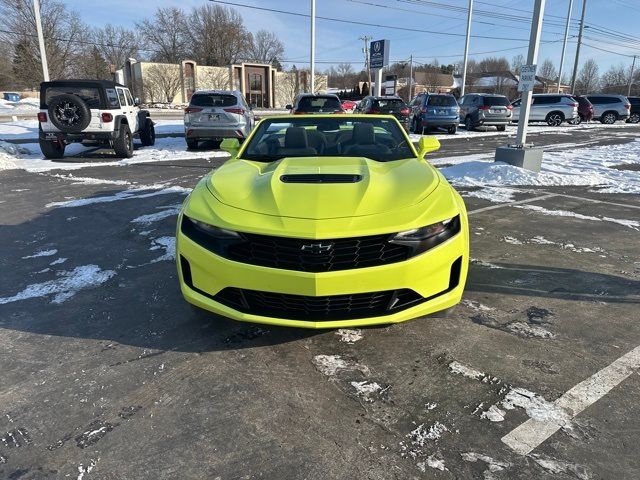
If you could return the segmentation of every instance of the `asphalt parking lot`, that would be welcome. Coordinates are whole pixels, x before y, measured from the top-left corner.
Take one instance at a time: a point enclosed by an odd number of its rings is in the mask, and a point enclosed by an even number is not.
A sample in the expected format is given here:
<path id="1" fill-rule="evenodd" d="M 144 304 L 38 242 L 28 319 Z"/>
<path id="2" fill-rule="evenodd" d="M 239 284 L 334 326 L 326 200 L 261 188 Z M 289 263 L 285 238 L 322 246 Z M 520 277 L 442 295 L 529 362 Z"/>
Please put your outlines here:
<path id="1" fill-rule="evenodd" d="M 0 171 L 1 252 L 0 265 L 0 478 L 15 480 L 71 478 L 86 479 L 429 479 L 434 478 L 535 479 L 634 479 L 640 474 L 640 393 L 640 279 L 639 232 L 632 222 L 640 219 L 640 198 L 636 195 L 596 193 L 584 187 L 518 187 L 513 203 L 496 203 L 473 196 L 473 188 L 462 190 L 470 215 L 472 261 L 464 301 L 449 313 L 380 328 L 343 331 L 306 331 L 244 324 L 193 311 L 181 298 L 171 254 L 176 212 L 190 186 L 222 160 L 202 152 L 202 158 L 32 173 L 21 170 Z M 561 149 L 563 143 L 622 143 L 638 137 L 634 130 L 622 128 L 613 136 L 540 134 L 536 141 Z M 505 138 L 487 137 L 481 146 L 462 137 L 443 142 L 443 157 L 490 151 Z M 100 153 L 66 162 L 104 161 Z"/>

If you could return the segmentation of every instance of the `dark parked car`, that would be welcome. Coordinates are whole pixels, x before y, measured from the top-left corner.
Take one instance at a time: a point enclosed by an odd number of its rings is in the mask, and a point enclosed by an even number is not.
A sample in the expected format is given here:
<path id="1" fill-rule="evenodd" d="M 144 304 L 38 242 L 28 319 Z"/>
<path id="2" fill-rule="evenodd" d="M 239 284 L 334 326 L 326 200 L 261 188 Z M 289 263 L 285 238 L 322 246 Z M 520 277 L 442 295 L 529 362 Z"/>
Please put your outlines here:
<path id="1" fill-rule="evenodd" d="M 286 105 L 286 108 L 289 109 L 291 114 L 321 114 L 344 113 L 345 112 L 337 95 L 331 94 L 319 94 L 303 93 L 296 96 L 293 105 Z"/>
<path id="2" fill-rule="evenodd" d="M 584 96 L 572 96 L 573 99 L 578 102 L 578 116 L 568 122 L 573 125 L 576 125 L 582 122 L 590 122 L 593 118 L 594 108 L 590 101 Z"/>
<path id="3" fill-rule="evenodd" d="M 437 94 L 424 92 L 417 95 L 411 102 L 409 106 L 410 110 L 410 116 L 409 120 L 412 132 L 420 134 L 430 131 L 430 129 L 440 127 L 446 128 L 449 134 L 455 134 L 459 123 L 459 107 L 455 97 L 449 94 Z"/>
<path id="4" fill-rule="evenodd" d="M 510 122 L 512 117 L 512 107 L 507 97 L 503 95 L 491 94 L 472 93 L 464 96 L 459 99 L 460 111 L 460 122 L 464 123 L 466 130 L 471 131 L 476 127 L 484 125 L 489 126 L 496 126 L 498 131 L 505 131 L 506 127 Z"/>
<path id="5" fill-rule="evenodd" d="M 630 118 L 626 121 L 629 123 L 640 123 L 640 97 L 636 96 L 627 96 L 628 99 L 631 105 L 630 114 Z"/>
<path id="6" fill-rule="evenodd" d="M 400 97 L 394 96 L 367 96 L 358 105 L 354 113 L 369 114 L 386 114 L 393 115 L 408 131 L 408 122 L 410 110 L 404 101 Z"/>

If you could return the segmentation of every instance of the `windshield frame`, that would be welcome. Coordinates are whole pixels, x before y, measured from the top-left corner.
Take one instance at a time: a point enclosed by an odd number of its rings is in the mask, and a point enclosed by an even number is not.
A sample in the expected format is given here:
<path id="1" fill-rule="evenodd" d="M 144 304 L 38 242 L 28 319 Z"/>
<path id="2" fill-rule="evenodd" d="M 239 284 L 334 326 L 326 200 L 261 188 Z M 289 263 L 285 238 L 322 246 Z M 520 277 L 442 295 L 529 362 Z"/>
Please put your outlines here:
<path id="1" fill-rule="evenodd" d="M 393 123 L 406 144 L 412 155 L 392 160 L 378 160 L 364 157 L 380 163 L 386 163 L 399 160 L 422 160 L 417 149 L 398 120 L 393 115 L 349 114 L 351 115 L 335 114 L 320 116 L 316 114 L 297 114 L 295 115 L 287 115 L 268 117 L 261 119 L 252 130 L 249 136 L 242 144 L 235 157 L 237 160 L 253 161 L 263 163 L 271 163 L 286 158 L 332 158 L 339 157 L 352 158 L 363 157 L 360 155 L 356 156 L 346 155 L 342 153 L 334 155 L 305 155 L 274 158 L 271 160 L 263 160 L 252 158 L 247 158 L 247 151 L 253 141 L 255 141 L 258 134 L 262 134 L 261 130 L 266 124 L 276 122 L 290 121 L 294 123 L 297 121 L 310 120 L 321 121 L 330 118 L 334 118 L 338 121 L 353 121 L 362 120 L 366 122 L 378 119 L 382 119 Z"/>

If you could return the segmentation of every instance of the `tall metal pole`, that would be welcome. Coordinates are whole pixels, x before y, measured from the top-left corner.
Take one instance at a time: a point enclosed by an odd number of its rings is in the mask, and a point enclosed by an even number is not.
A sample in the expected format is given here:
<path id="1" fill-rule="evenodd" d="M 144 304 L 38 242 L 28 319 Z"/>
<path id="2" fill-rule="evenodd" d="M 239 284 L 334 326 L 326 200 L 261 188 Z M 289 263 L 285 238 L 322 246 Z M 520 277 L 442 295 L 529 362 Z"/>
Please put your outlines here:
<path id="1" fill-rule="evenodd" d="M 563 68 L 564 61 L 569 29 L 572 10 L 573 0 L 569 0 L 569 5 L 567 17 L 563 44 L 561 56 L 558 76 L 557 85 L 557 93 L 560 93 Z"/>
<path id="2" fill-rule="evenodd" d="M 410 58 L 410 69 L 409 88 L 408 103 L 410 102 L 412 98 L 413 88 L 413 57 L 411 53 Z"/>
<path id="3" fill-rule="evenodd" d="M 627 96 L 631 95 L 631 91 L 633 80 L 634 71 L 635 67 L 636 55 L 634 55 L 630 73 L 630 75 L 628 87 Z"/>
<path id="4" fill-rule="evenodd" d="M 465 45 L 464 54 L 463 68 L 462 77 L 462 83 L 461 87 L 460 96 L 463 96 L 465 93 L 466 82 L 466 78 L 468 59 L 468 53 L 469 47 L 471 26 L 472 16 L 473 0 L 469 0 L 468 14 Z"/>
<path id="5" fill-rule="evenodd" d="M 311 18 L 310 37 L 311 35 L 310 44 L 310 77 L 311 75 L 310 84 L 310 93 L 315 93 L 315 27 L 316 5 L 316 0 L 311 0 Z"/>
<path id="6" fill-rule="evenodd" d="M 543 16 L 546 0 L 536 0 L 535 2 L 529 43 L 529 47 L 527 59 L 527 65 L 532 65 L 537 63 Z M 527 132 L 530 110 L 530 106 L 533 90 L 523 92 L 521 104 L 516 139 L 516 146 L 520 148 L 525 147 Z"/>
<path id="7" fill-rule="evenodd" d="M 369 58 L 369 42 L 372 37 L 366 35 L 358 38 L 364 42 L 364 47 L 363 51 L 365 56 L 365 66 L 367 73 L 369 94 L 371 94 L 371 72 Z"/>
<path id="8" fill-rule="evenodd" d="M 581 17 L 580 26 L 577 45 L 574 65 L 571 84 L 571 93 L 574 94 L 575 92 L 575 88 L 577 75 L 579 60 L 580 49 L 581 45 L 584 26 L 584 21 L 586 9 L 586 4 L 587 0 L 583 0 L 582 12 Z"/>
<path id="9" fill-rule="evenodd" d="M 39 1 L 37 0 L 33 0 L 33 4 L 38 38 L 44 81 L 49 81 L 49 77 L 48 66 L 45 47 L 43 34 L 40 14 Z"/>

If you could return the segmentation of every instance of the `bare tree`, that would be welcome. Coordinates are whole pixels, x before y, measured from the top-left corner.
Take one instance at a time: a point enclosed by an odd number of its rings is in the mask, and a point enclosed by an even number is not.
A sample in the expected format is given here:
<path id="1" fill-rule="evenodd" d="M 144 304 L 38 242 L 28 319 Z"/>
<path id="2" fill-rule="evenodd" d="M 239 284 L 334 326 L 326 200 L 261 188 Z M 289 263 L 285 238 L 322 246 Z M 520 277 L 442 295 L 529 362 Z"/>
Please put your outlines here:
<path id="1" fill-rule="evenodd" d="M 138 56 L 138 40 L 134 32 L 121 26 L 114 26 L 108 23 L 105 27 L 95 29 L 93 36 L 98 48 L 108 64 L 118 68 L 124 64 L 128 58 Z"/>
<path id="2" fill-rule="evenodd" d="M 621 63 L 617 66 L 612 66 L 601 76 L 601 87 L 604 92 L 614 94 L 626 94 L 628 87 L 630 71 L 630 68 Z"/>
<path id="3" fill-rule="evenodd" d="M 557 79 L 558 73 L 552 61 L 549 58 L 545 59 L 537 70 L 537 75 L 543 78 L 552 80 L 555 82 Z"/>
<path id="4" fill-rule="evenodd" d="M 102 55 L 99 49 L 95 46 L 90 46 L 78 60 L 76 66 L 76 75 L 78 78 L 99 79 L 109 80 L 113 78 L 109 66 Z"/>
<path id="5" fill-rule="evenodd" d="M 513 57 L 512 56 L 511 67 L 516 74 L 519 75 L 521 66 L 525 65 L 526 61 L 525 62 L 525 58 L 522 54 L 518 54 Z"/>
<path id="6" fill-rule="evenodd" d="M 140 35 L 145 48 L 151 52 L 150 59 L 156 62 L 165 63 L 179 63 L 187 56 L 188 46 L 186 31 L 186 15 L 184 11 L 175 7 L 157 8 L 152 19 L 146 19 L 136 25 L 140 32 Z"/>
<path id="7" fill-rule="evenodd" d="M 221 67 L 198 67 L 197 77 L 198 89 L 211 89 L 224 90 L 230 88 L 230 73 L 229 69 Z"/>
<path id="8" fill-rule="evenodd" d="M 276 65 L 284 58 L 284 46 L 275 33 L 264 30 L 260 30 L 253 35 L 249 34 L 251 40 L 248 50 L 247 57 L 249 60 L 261 63 Z"/>
<path id="9" fill-rule="evenodd" d="M 338 82 L 338 87 L 343 89 L 347 88 L 353 84 L 355 77 L 355 73 L 350 63 L 340 63 L 337 67 L 336 71 L 336 75 Z"/>
<path id="10" fill-rule="evenodd" d="M 148 93 L 152 101 L 156 101 L 155 98 L 159 101 L 172 102 L 180 90 L 182 84 L 179 66 L 162 64 L 155 64 L 145 69 L 144 84 L 145 93 Z"/>
<path id="11" fill-rule="evenodd" d="M 599 84 L 599 67 L 595 60 L 589 58 L 583 65 L 576 80 L 576 93 L 581 94 L 587 94 L 597 91 Z"/>
<path id="12" fill-rule="evenodd" d="M 216 66 L 236 63 L 245 57 L 251 45 L 251 36 L 244 26 L 241 15 L 235 10 L 218 5 L 207 4 L 193 9 L 188 18 L 188 26 L 187 35 L 191 48 L 191 52 L 195 60 L 200 64 Z"/>

